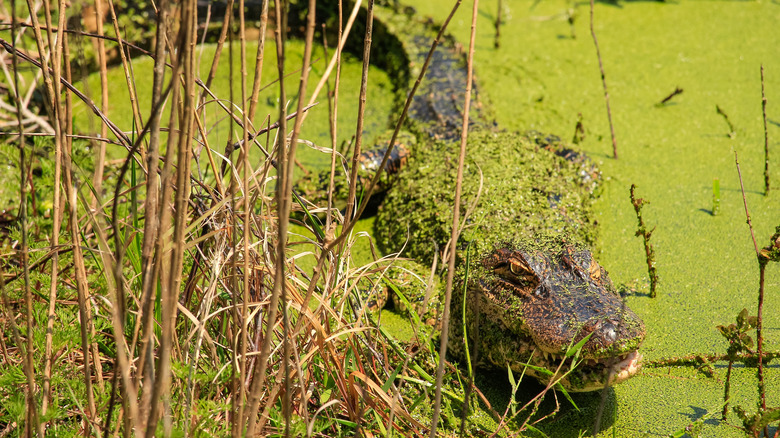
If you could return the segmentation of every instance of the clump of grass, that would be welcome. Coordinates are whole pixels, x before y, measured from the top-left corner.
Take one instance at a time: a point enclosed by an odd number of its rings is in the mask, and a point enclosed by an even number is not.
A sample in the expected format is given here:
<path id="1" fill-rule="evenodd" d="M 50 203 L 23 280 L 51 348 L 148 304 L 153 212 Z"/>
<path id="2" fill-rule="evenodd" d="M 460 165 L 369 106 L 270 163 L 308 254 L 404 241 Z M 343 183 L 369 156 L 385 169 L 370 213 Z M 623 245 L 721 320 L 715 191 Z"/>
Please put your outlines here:
<path id="1" fill-rule="evenodd" d="M 642 198 L 635 198 L 635 191 L 636 187 L 633 183 L 630 188 L 630 198 L 638 220 L 638 228 L 635 235 L 642 237 L 644 246 L 648 273 L 650 280 L 650 297 L 655 299 L 656 293 L 656 289 L 658 281 L 658 276 L 655 264 L 655 252 L 650 240 L 655 228 L 648 230 L 642 217 L 642 207 L 650 202 Z"/>

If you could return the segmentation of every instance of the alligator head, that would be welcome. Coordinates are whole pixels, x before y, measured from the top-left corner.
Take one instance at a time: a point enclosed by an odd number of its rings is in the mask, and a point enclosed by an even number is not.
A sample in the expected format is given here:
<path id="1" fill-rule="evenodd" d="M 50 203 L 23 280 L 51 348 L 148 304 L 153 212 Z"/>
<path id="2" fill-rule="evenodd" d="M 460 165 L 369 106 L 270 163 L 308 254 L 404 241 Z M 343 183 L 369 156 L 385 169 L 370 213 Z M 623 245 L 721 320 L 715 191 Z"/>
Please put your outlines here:
<path id="1" fill-rule="evenodd" d="M 588 250 L 562 245 L 555 249 L 523 249 L 506 246 L 500 247 L 482 259 L 476 275 L 469 281 L 468 305 L 479 307 L 479 318 L 468 316 L 469 337 L 478 347 L 478 355 L 481 361 L 503 368 L 509 366 L 516 371 L 523 371 L 545 383 L 550 381 L 551 375 L 533 368 L 543 368 L 554 373 L 564 359 L 568 349 L 589 335 L 578 356 L 583 359 L 579 366 L 560 381 L 568 390 L 578 392 L 595 390 L 626 380 L 639 370 L 642 355 L 636 351 L 644 338 L 645 328 L 640 318 L 627 307 L 613 287 L 605 269 L 596 262 Z M 559 371 L 558 378 L 571 368 L 567 362 Z"/>

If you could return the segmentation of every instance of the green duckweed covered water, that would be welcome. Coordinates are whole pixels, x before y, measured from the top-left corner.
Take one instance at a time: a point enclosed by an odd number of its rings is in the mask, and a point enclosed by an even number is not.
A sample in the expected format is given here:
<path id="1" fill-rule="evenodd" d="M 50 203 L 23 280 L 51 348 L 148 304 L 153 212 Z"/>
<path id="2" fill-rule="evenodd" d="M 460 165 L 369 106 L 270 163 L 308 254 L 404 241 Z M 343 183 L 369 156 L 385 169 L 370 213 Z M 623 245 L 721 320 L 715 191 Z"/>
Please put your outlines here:
<path id="1" fill-rule="evenodd" d="M 745 217 L 733 153 L 739 152 L 748 205 L 759 246 L 764 246 L 780 221 L 779 190 L 763 196 L 763 136 L 759 66 L 765 64 L 770 148 L 777 148 L 780 95 L 780 63 L 776 49 L 780 44 L 780 6 L 773 2 L 643 2 L 596 3 L 595 24 L 608 84 L 620 159 L 614 160 L 595 49 L 589 32 L 588 3 L 505 1 L 500 50 L 493 47 L 495 2 L 481 2 L 476 50 L 476 72 L 482 95 L 491 105 L 498 125 L 506 129 L 547 131 L 571 139 L 580 112 L 587 132 L 582 147 L 599 164 L 607 180 L 594 212 L 599 222 L 598 257 L 616 284 L 625 284 L 635 290 L 627 303 L 647 324 L 647 337 L 641 350 L 647 360 L 701 353 L 725 353 L 726 343 L 714 326 L 731 323 L 743 307 L 756 314 L 758 269 Z M 667 436 L 703 419 L 702 437 L 744 436 L 733 413 L 726 424 L 719 422 L 726 362 L 718 362 L 713 380 L 688 368 L 647 368 L 638 376 L 614 388 L 614 417 L 607 408 L 602 436 Z M 638 186 L 637 195 L 651 201 L 643 211 L 646 223 L 657 227 L 652 237 L 661 281 L 656 299 L 650 299 L 642 241 L 634 235 L 636 220 L 627 189 L 633 183 Z M 771 265 L 767 269 L 764 333 L 768 349 L 777 349 L 780 338 L 780 267 Z M 598 398 L 581 400 L 591 415 L 569 411 L 544 426 L 550 436 L 573 436 L 592 427 Z M 732 378 L 732 403 L 753 412 L 757 403 L 755 369 L 738 366 Z M 768 406 L 780 406 L 780 374 L 775 363 L 767 368 Z M 467 46 L 471 9 L 460 9 L 449 29 Z M 416 4 L 417 13 L 439 17 L 447 1 Z M 712 178 L 721 180 L 720 215 L 712 217 Z M 728 137 L 728 125 L 716 111 L 716 104 L 726 112 L 737 130 L 733 139 Z M 678 86 L 685 91 L 662 108 L 655 105 Z M 564 14 L 575 11 L 574 38 Z M 780 187 L 776 161 L 771 175 Z"/>

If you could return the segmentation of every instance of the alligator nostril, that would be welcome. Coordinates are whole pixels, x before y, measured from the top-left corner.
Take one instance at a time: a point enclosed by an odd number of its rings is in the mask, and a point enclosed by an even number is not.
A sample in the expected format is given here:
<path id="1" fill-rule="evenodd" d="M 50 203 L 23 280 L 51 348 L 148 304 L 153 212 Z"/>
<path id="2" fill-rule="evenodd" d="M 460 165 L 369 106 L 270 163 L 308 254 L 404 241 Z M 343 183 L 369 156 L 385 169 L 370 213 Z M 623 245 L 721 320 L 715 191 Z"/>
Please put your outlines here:
<path id="1" fill-rule="evenodd" d="M 605 338 L 607 338 L 610 342 L 614 342 L 617 338 L 617 333 L 613 326 L 611 327 L 606 330 L 605 334 Z"/>
<path id="2" fill-rule="evenodd" d="M 617 332 L 616 328 L 612 322 L 608 321 L 604 321 L 600 326 L 600 331 L 602 339 L 608 343 L 613 343 L 617 338 Z"/>

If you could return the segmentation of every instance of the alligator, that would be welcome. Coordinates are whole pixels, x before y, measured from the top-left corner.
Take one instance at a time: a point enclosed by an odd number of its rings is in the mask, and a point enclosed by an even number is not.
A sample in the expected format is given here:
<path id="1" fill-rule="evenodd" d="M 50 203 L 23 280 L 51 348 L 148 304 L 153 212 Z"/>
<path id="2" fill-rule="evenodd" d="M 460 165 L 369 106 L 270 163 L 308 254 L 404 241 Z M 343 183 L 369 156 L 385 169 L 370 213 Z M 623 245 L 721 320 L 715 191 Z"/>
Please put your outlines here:
<path id="1" fill-rule="evenodd" d="M 477 364 L 493 367 L 512 368 L 548 384 L 573 345 L 583 341 L 579 353 L 582 363 L 559 382 L 569 391 L 593 391 L 625 380 L 638 372 L 642 356 L 637 350 L 644 338 L 645 328 L 640 318 L 624 304 L 605 271 L 594 259 L 587 246 L 593 243 L 595 223 L 589 216 L 589 205 L 597 194 L 600 175 L 592 161 L 556 137 L 537 133 L 517 133 L 501 130 L 489 121 L 489 105 L 481 100 L 475 83 L 466 166 L 461 210 L 469 212 L 459 244 L 458 282 L 453 293 L 448 350 L 455 361 L 465 359 L 465 338 L 476 350 Z M 408 126 L 417 139 L 397 144 L 384 171 L 390 175 L 383 189 L 390 187 L 378 209 L 374 233 L 383 249 L 390 253 L 406 245 L 406 256 L 429 263 L 438 249 L 445 248 L 451 227 L 457 146 L 462 124 L 463 93 L 467 78 L 463 54 L 450 37 L 435 51 L 427 73 L 410 107 Z M 412 14 L 398 15 L 377 7 L 377 15 L 393 41 L 400 49 L 391 52 L 404 57 L 411 69 L 423 64 L 433 38 L 432 26 L 417 21 Z M 361 155 L 362 174 L 375 173 L 383 155 L 384 145 Z"/>

